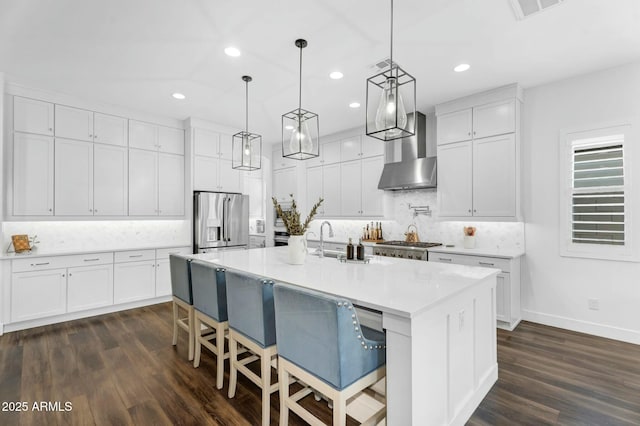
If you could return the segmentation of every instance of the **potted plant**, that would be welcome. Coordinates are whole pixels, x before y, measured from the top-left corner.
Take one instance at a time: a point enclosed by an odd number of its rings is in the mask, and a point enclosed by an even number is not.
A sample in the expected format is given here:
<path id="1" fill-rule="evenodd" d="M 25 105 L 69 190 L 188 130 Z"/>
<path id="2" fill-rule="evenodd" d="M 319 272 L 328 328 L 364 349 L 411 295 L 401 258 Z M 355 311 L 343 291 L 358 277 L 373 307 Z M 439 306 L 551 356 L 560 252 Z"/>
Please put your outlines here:
<path id="1" fill-rule="evenodd" d="M 319 198 L 318 202 L 315 203 L 311 209 L 308 216 L 303 223 L 300 219 L 300 212 L 298 211 L 296 202 L 292 194 L 290 194 L 291 200 L 291 209 L 284 211 L 281 207 L 276 198 L 272 196 L 272 199 L 276 212 L 283 222 L 289 234 L 288 247 L 289 259 L 289 263 L 294 264 L 303 264 L 307 253 L 307 247 L 306 240 L 304 236 L 311 222 L 317 213 L 318 208 L 323 203 L 323 198 Z"/>

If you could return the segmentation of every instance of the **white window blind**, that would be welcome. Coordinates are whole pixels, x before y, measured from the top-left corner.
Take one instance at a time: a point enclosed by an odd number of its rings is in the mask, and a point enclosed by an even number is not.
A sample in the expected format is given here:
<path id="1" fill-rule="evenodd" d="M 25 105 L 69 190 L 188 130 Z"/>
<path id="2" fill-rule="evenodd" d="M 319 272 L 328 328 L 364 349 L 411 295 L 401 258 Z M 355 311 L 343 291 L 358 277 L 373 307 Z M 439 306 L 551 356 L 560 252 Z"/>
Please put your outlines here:
<path id="1" fill-rule="evenodd" d="M 573 168 L 572 173 L 572 217 L 571 222 L 572 242 L 578 244 L 593 244 L 625 246 L 625 204 L 623 135 L 616 135 L 603 138 L 598 138 L 597 142 L 590 140 L 576 140 L 572 145 Z"/>

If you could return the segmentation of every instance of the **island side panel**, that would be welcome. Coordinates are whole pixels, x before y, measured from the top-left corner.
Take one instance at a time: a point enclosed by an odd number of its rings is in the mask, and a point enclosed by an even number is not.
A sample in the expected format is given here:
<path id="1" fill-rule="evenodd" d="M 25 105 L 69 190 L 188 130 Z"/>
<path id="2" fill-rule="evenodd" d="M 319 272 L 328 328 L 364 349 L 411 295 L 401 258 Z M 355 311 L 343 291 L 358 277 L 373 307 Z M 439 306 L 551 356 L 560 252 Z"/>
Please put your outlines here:
<path id="1" fill-rule="evenodd" d="M 387 333 L 387 412 L 388 424 L 425 425 L 461 425 L 465 423 L 497 379 L 495 315 L 495 294 L 496 276 L 492 275 L 462 292 L 409 319 L 383 313 L 383 324 Z"/>

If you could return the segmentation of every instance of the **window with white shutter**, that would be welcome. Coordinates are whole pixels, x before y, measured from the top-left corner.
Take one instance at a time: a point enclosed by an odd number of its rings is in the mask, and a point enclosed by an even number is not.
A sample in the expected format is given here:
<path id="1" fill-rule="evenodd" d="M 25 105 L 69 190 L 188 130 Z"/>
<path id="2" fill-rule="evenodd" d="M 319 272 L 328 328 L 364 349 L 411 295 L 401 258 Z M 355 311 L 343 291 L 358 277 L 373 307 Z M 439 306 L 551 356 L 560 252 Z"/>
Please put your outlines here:
<path id="1" fill-rule="evenodd" d="M 573 168 L 572 201 L 572 242 L 579 244 L 625 245 L 625 206 L 623 145 L 622 135 L 616 135 L 605 141 L 599 141 L 595 145 L 578 140 L 573 142 Z"/>
<path id="2" fill-rule="evenodd" d="M 630 142 L 628 141 L 630 126 L 618 126 L 589 131 L 566 133 L 561 148 L 561 170 L 565 188 L 561 196 L 561 255 L 568 256 L 620 260 L 631 260 L 631 241 L 630 183 L 629 174 L 630 170 L 628 150 Z"/>

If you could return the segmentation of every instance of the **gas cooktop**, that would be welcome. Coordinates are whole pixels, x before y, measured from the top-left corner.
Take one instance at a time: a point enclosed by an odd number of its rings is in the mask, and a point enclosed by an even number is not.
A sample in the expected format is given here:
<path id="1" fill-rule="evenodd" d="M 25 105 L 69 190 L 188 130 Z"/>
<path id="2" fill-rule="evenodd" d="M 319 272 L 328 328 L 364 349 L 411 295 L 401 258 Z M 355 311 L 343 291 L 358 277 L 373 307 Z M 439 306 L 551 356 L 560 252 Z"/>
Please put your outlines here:
<path id="1" fill-rule="evenodd" d="M 423 248 L 428 248 L 432 247 L 441 246 L 443 243 L 427 242 L 417 242 L 395 241 L 385 241 L 383 242 L 378 242 L 377 245 L 392 246 L 408 247 Z"/>

